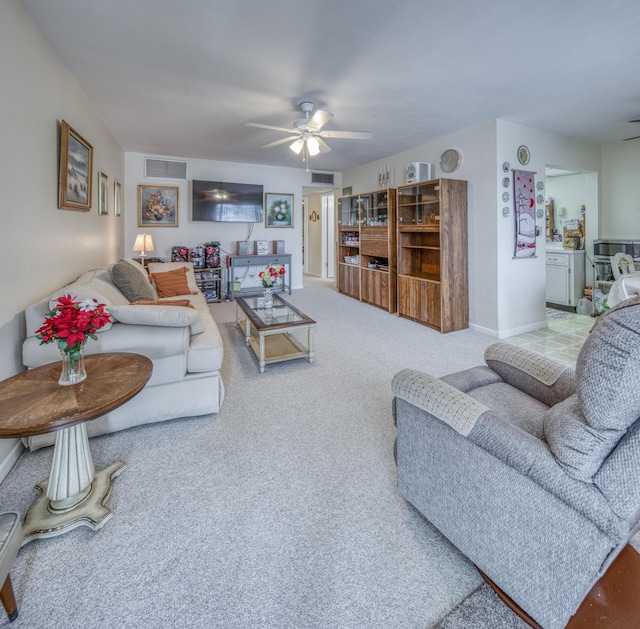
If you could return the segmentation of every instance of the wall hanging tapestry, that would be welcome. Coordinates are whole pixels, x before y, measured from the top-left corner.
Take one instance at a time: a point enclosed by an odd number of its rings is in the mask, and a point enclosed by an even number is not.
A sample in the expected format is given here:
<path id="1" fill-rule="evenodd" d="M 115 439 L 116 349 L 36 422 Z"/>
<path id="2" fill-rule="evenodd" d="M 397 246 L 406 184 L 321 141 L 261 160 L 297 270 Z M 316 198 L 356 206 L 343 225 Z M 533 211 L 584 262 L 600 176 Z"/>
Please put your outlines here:
<path id="1" fill-rule="evenodd" d="M 519 258 L 526 258 L 535 257 L 536 253 L 535 185 L 534 178 L 535 173 L 518 170 L 514 170 L 515 239 L 515 246 L 514 257 Z"/>

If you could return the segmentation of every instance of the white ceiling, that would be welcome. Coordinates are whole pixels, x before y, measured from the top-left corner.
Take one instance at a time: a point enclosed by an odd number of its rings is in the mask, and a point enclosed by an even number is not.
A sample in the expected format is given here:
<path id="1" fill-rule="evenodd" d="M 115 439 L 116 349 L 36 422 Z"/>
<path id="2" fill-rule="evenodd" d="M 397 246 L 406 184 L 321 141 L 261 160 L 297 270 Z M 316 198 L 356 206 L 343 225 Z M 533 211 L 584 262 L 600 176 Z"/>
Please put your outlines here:
<path id="1" fill-rule="evenodd" d="M 125 150 L 152 154 L 299 167 L 305 167 L 285 144 L 265 150 L 261 146 L 284 137 L 281 133 L 244 126 L 248 121 L 287 127 L 302 116 L 297 104 L 306 99 L 336 114 L 325 130 L 373 131 L 373 141 L 327 140 L 334 151 L 311 159 L 313 170 L 339 171 L 383 158 L 442 137 L 498 118 L 600 144 L 640 135 L 640 125 L 627 122 L 640 117 L 640 2 L 636 0 L 491 0 L 215 0 L 21 0 Z"/>

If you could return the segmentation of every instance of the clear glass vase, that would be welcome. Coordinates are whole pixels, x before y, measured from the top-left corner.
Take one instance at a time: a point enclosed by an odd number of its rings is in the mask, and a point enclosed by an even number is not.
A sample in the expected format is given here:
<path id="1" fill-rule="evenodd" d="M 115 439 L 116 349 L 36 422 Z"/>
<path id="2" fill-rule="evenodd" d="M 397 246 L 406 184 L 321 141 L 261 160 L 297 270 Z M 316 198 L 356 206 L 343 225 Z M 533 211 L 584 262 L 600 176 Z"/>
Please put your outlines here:
<path id="1" fill-rule="evenodd" d="M 273 293 L 272 288 L 264 288 L 263 292 L 264 300 L 264 307 L 265 309 L 272 308 L 273 304 Z"/>
<path id="2" fill-rule="evenodd" d="M 62 364 L 61 373 L 58 384 L 62 386 L 68 386 L 78 384 L 86 379 L 87 375 L 84 364 L 84 358 L 85 346 L 83 342 L 79 349 L 67 348 L 61 351 Z"/>

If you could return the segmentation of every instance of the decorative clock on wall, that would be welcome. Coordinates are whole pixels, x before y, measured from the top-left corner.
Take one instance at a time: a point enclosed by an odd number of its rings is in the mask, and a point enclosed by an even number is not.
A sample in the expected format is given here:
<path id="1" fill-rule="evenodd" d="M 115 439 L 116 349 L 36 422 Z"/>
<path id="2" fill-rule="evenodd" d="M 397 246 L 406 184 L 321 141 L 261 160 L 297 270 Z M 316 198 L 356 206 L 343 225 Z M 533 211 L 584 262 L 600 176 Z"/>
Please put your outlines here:
<path id="1" fill-rule="evenodd" d="M 440 161 L 440 167 L 443 172 L 448 173 L 454 172 L 460 166 L 461 160 L 461 156 L 460 152 L 455 149 L 447 149 L 442 153 Z"/>

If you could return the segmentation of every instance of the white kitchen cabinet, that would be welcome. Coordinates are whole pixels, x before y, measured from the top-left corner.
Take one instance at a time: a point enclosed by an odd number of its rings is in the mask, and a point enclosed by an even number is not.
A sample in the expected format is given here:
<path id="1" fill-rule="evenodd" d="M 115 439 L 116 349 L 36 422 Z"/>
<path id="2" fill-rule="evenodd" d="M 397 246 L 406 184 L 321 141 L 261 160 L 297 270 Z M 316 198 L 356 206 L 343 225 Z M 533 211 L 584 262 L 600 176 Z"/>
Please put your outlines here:
<path id="1" fill-rule="evenodd" d="M 575 308 L 580 298 L 584 296 L 585 271 L 584 266 L 584 251 L 580 251 L 564 249 L 547 249 L 546 254 L 546 302 L 552 305 L 567 306 Z"/>

